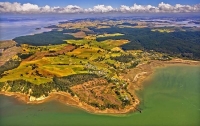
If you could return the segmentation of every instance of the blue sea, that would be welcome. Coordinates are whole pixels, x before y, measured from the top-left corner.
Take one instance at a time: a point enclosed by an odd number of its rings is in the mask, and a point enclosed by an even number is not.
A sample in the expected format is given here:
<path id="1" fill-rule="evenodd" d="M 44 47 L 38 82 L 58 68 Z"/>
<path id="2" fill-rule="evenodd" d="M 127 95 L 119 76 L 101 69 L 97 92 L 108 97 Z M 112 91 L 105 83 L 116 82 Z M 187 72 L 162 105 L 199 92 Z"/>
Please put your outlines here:
<path id="1" fill-rule="evenodd" d="M 0 16 L 0 40 L 10 40 L 15 38 L 16 37 L 23 36 L 27 35 L 40 33 L 45 32 L 53 30 L 49 28 L 43 28 L 48 26 L 57 24 L 62 21 L 72 20 L 77 18 L 81 18 L 77 15 L 60 15 L 62 14 L 56 15 L 46 15 L 42 14 L 38 15 L 34 14 L 33 15 L 11 14 L 13 15 L 5 14 Z M 41 28 L 38 30 L 36 30 L 36 28 Z"/>

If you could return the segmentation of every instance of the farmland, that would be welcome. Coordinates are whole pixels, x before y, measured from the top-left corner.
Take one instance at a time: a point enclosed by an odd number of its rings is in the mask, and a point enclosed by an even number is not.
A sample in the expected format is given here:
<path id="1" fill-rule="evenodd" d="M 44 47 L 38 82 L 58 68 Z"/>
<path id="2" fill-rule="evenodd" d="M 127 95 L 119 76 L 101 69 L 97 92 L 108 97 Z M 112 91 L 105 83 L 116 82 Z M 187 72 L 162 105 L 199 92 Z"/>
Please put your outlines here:
<path id="1" fill-rule="evenodd" d="M 1 91 L 10 92 L 20 92 L 28 96 L 30 101 L 38 100 L 42 97 L 47 98 L 51 93 L 56 92 L 69 93 L 72 99 L 78 99 L 78 101 L 101 111 L 109 109 L 110 110 L 125 110 L 138 104 L 138 99 L 128 88 L 130 85 L 130 78 L 123 77 L 131 70 L 134 69 L 141 71 L 140 65 L 149 64 L 154 61 L 168 61 L 176 57 L 190 59 L 199 59 L 198 44 L 194 47 L 194 43 L 199 43 L 198 38 L 193 40 L 191 36 L 198 36 L 200 32 L 187 30 L 183 32 L 174 28 L 145 28 L 149 25 L 153 25 L 141 21 L 119 20 L 109 20 L 109 21 L 90 19 L 92 20 L 80 20 L 63 22 L 56 26 L 50 26 L 55 28 L 54 30 L 40 34 L 23 36 L 15 38 L 8 47 L 1 43 L 0 48 L 2 52 L 0 57 L 6 59 L 0 65 L 0 85 Z M 184 45 L 189 42 L 190 47 L 184 46 Z M 165 38 L 173 38 L 171 42 Z M 139 74 L 134 80 L 134 81 L 138 78 Z"/>
<path id="2" fill-rule="evenodd" d="M 0 83 L 4 85 L 2 90 L 9 90 L 16 91 L 9 86 L 10 82 L 18 84 L 21 80 L 30 83 L 33 87 L 31 88 L 32 92 L 31 94 L 30 89 L 27 84 L 22 84 L 22 92 L 26 92 L 32 97 L 41 97 L 44 93 L 47 97 L 48 94 L 54 90 L 61 91 L 67 91 L 71 93 L 72 96 L 77 95 L 81 100 L 94 107 L 96 107 L 102 110 L 106 108 L 121 109 L 130 104 L 134 103 L 134 98 L 127 90 L 128 83 L 120 77 L 120 73 L 126 71 L 126 69 L 135 67 L 141 62 L 145 62 L 152 59 L 157 59 L 162 58 L 162 54 L 154 52 L 145 52 L 137 50 L 127 51 L 123 51 L 120 46 L 124 44 L 129 43 L 129 41 L 124 39 L 118 40 L 107 40 L 100 42 L 96 41 L 96 36 L 91 35 L 78 40 L 71 39 L 62 41 L 66 43 L 54 45 L 35 46 L 26 44 L 21 44 L 21 53 L 15 55 L 19 58 L 20 64 L 16 68 L 8 70 L 3 72 L 1 76 Z M 82 82 L 77 80 L 79 76 L 87 76 L 87 79 Z M 44 90 L 40 87 L 45 85 L 51 87 L 46 90 Z M 65 78 L 72 79 L 69 83 Z M 147 55 L 152 56 L 147 60 Z M 105 95 L 100 93 L 105 91 Z M 86 99 L 86 97 L 90 96 L 90 99 Z M 101 88 L 98 87 L 101 85 Z M 6 81 L 8 85 L 5 83 Z"/>

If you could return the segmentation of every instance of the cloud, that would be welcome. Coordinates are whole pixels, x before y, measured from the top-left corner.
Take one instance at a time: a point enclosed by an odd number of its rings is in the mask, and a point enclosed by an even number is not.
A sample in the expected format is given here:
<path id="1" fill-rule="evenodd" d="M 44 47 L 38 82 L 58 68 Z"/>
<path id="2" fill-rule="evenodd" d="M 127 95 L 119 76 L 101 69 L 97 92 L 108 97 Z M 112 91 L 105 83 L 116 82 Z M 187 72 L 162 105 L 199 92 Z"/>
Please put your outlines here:
<path id="1" fill-rule="evenodd" d="M 159 11 L 158 7 L 152 6 L 153 5 L 149 5 L 143 6 L 145 5 L 140 5 L 134 4 L 134 5 L 130 7 L 128 6 L 123 5 L 120 7 L 120 11 L 124 13 L 128 13 L 143 12 L 159 12 Z"/>
<path id="2" fill-rule="evenodd" d="M 98 5 L 96 6 L 95 6 L 91 9 L 92 8 L 86 9 L 85 8 L 85 12 L 99 13 L 103 13 L 112 12 L 116 10 L 111 6 L 99 5 Z"/>
<path id="3" fill-rule="evenodd" d="M 16 13 L 14 12 L 24 13 L 35 12 L 39 12 L 40 8 L 38 5 L 28 3 L 24 4 L 21 4 L 16 2 L 12 3 L 8 2 L 0 2 L 0 11 L 1 13 L 4 12 L 2 13 L 7 12 L 11 12 L 12 14 L 12 12 Z"/>
<path id="4" fill-rule="evenodd" d="M 53 12 L 64 13 L 78 13 L 83 12 L 83 9 L 81 7 L 74 5 L 69 5 L 63 8 L 58 7 L 57 9 L 53 9 Z"/>
<path id="5" fill-rule="evenodd" d="M 174 13 L 183 12 L 200 12 L 200 4 L 194 5 L 195 6 L 186 5 L 176 4 L 175 6 L 169 5 L 171 4 L 166 4 L 162 2 L 158 5 L 159 11 L 160 12 L 176 12 Z"/>
<path id="6" fill-rule="evenodd" d="M 51 7 L 48 5 L 41 7 L 37 6 L 39 5 L 28 3 L 23 4 L 16 2 L 12 3 L 8 2 L 0 2 L 0 13 L 110 13 L 114 12 L 123 13 L 175 13 L 186 12 L 184 13 L 191 12 L 200 12 L 200 4 L 193 5 L 183 5 L 179 4 L 173 5 L 175 6 L 162 2 L 157 5 L 159 6 L 145 5 L 141 5 L 135 4 L 132 6 L 121 5 L 119 8 L 114 8 L 111 6 L 101 5 L 97 5 L 91 8 L 83 8 L 76 5 L 68 5 L 65 7 L 58 7 L 60 6 L 55 7 Z"/>

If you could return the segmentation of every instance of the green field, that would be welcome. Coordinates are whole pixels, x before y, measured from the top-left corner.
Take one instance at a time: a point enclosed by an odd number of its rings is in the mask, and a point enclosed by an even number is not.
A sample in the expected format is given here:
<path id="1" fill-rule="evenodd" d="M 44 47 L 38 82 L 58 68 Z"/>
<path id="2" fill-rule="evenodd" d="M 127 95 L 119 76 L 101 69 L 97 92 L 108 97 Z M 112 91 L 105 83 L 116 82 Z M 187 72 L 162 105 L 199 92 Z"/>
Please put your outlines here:
<path id="1" fill-rule="evenodd" d="M 168 55 L 155 52 L 154 51 L 148 52 L 140 50 L 134 50 L 124 51 L 121 46 L 130 42 L 129 40 L 121 39 L 116 40 L 108 39 L 99 42 L 95 39 L 103 37 L 100 35 L 89 35 L 81 39 L 69 39 L 63 40 L 63 43 L 54 45 L 37 45 L 21 44 L 20 47 L 22 52 L 12 57 L 13 60 L 7 68 L 0 67 L 1 73 L 0 86 L 1 90 L 13 92 L 20 92 L 36 98 L 47 96 L 53 91 L 61 91 L 70 93 L 72 96 L 76 96 L 82 101 L 100 110 L 109 109 L 122 109 L 134 103 L 135 99 L 127 89 L 128 82 L 119 75 L 122 73 L 126 73 L 126 70 L 135 67 L 140 63 L 146 63 L 150 60 L 154 59 L 162 60 L 163 58 L 168 59 Z M 124 35 L 116 32 L 115 34 L 104 34 L 105 37 L 122 36 Z M 14 63 L 18 61 L 20 63 Z M 88 86 L 84 86 L 85 83 Z"/>

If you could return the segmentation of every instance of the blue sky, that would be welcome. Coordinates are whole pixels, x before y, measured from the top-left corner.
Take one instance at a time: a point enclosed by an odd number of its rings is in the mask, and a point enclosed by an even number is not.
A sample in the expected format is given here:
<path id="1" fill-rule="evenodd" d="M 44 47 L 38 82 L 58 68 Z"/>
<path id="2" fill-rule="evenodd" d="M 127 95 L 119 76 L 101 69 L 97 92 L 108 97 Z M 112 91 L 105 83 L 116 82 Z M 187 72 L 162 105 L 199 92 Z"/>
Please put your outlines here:
<path id="1" fill-rule="evenodd" d="M 0 5 L 0 13 L 188 13 L 192 12 L 199 13 L 200 11 L 200 1 L 198 0 L 144 0 L 1 0 Z"/>
<path id="2" fill-rule="evenodd" d="M 120 5 L 124 5 L 131 6 L 135 3 L 137 4 L 146 5 L 150 4 L 151 5 L 156 6 L 160 3 L 162 2 L 167 3 L 172 5 L 179 4 L 183 4 L 192 5 L 200 3 L 200 0 L 1 0 L 1 2 L 18 2 L 23 4 L 24 3 L 29 3 L 36 4 L 40 6 L 46 6 L 44 5 L 54 6 L 58 6 L 63 7 L 67 5 L 77 5 L 82 7 L 83 8 L 93 7 L 94 6 L 99 4 L 110 5 L 113 7 L 119 7 Z"/>

